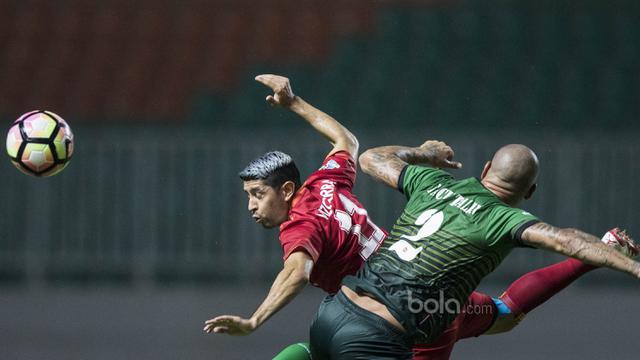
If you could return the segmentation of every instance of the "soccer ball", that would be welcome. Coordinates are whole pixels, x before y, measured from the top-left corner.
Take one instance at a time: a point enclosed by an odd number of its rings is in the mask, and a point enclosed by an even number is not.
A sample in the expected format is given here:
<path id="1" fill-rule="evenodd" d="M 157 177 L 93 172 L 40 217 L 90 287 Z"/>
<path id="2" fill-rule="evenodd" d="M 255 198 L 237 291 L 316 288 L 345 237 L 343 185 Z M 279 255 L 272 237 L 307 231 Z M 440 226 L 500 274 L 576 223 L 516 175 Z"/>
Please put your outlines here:
<path id="1" fill-rule="evenodd" d="M 68 124 L 59 116 L 49 111 L 35 110 L 24 114 L 14 122 L 7 135 L 6 148 L 12 163 L 21 171 L 26 174 L 39 177 L 45 177 L 57 174 L 66 167 L 73 154 L 74 145 L 73 134 Z"/>

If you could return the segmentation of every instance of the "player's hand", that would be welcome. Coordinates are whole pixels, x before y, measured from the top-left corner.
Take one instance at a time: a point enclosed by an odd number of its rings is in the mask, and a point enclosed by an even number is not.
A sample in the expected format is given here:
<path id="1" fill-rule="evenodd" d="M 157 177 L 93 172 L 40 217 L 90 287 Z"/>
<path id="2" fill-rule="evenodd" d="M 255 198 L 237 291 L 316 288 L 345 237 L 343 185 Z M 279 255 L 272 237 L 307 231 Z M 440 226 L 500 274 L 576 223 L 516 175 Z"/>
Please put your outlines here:
<path id="1" fill-rule="evenodd" d="M 432 166 L 440 168 L 451 168 L 458 169 L 462 167 L 462 163 L 453 160 L 454 152 L 452 148 L 442 141 L 428 140 L 419 147 L 417 148 L 421 158 L 428 159 L 428 163 Z"/>
<path id="2" fill-rule="evenodd" d="M 255 77 L 255 80 L 267 86 L 273 90 L 274 94 L 266 96 L 266 101 L 272 105 L 276 106 L 289 107 L 296 97 L 293 92 L 288 78 L 282 76 L 270 74 L 263 74 Z"/>
<path id="3" fill-rule="evenodd" d="M 215 333 L 226 334 L 234 336 L 243 336 L 251 334 L 257 327 L 256 323 L 250 319 L 245 319 L 238 316 L 224 315 L 206 321 L 203 331 L 207 333 Z"/>

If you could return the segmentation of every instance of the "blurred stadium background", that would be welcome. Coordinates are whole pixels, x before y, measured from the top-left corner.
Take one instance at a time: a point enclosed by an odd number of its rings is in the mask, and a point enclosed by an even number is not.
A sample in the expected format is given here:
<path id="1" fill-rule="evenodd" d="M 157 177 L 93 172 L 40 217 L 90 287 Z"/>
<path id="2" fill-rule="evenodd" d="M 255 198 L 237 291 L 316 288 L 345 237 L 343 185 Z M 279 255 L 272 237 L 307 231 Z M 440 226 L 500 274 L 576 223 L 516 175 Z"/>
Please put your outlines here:
<path id="1" fill-rule="evenodd" d="M 63 174 L 47 180 L 27 178 L 5 161 L 0 163 L 0 314 L 0 357 L 4 359 L 255 359 L 268 358 L 288 343 L 305 339 L 308 325 L 322 294 L 311 290 L 249 339 L 201 335 L 201 322 L 219 313 L 251 314 L 281 266 L 281 252 L 275 231 L 264 231 L 250 220 L 237 172 L 252 158 L 272 148 L 291 153 L 305 176 L 318 167 L 329 146 L 300 119 L 265 104 L 266 89 L 252 80 L 256 74 L 267 72 L 290 76 L 295 93 L 339 119 L 359 137 L 363 149 L 385 143 L 418 144 L 430 137 L 451 143 L 465 168 L 455 173 L 461 177 L 478 175 L 485 161 L 502 143 L 527 143 L 541 156 L 542 170 L 538 192 L 524 207 L 555 225 L 576 227 L 598 234 L 618 224 L 640 235 L 639 189 L 640 75 L 640 2 L 633 0 L 407 1 L 231 0 L 134 0 L 0 0 L 0 114 L 8 130 L 11 121 L 30 109 L 47 109 L 64 116 L 75 130 L 76 156 Z M 639 318 L 634 314 L 638 285 L 633 279 L 608 271 L 596 271 L 538 311 L 511 334 L 462 342 L 453 358 L 532 359 L 633 359 Z M 403 204 L 403 198 L 361 174 L 355 191 L 378 224 L 389 228 Z M 517 250 L 482 286 L 495 295 L 522 273 L 560 259 L 539 251 Z"/>

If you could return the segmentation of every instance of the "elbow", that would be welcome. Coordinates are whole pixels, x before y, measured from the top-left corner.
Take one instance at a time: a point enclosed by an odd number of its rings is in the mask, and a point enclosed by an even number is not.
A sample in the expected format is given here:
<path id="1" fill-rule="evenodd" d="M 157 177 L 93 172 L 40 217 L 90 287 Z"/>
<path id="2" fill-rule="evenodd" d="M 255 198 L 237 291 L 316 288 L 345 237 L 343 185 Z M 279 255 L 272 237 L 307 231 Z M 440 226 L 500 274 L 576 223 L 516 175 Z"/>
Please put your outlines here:
<path id="1" fill-rule="evenodd" d="M 354 158 L 357 158 L 359 149 L 359 142 L 355 135 L 347 131 L 346 132 L 342 137 L 339 142 L 340 143 L 339 147 L 344 149 L 350 153 Z"/>
<path id="2" fill-rule="evenodd" d="M 573 228 L 558 228 L 544 223 L 540 223 L 526 229 L 522 235 L 521 238 L 525 244 L 562 254 L 566 256 L 574 257 L 584 250 L 590 241 L 588 234 Z"/>
<path id="3" fill-rule="evenodd" d="M 359 150 L 359 142 L 356 136 L 351 133 L 348 133 L 348 137 L 347 135 L 349 147 L 353 150 L 352 155 L 353 153 L 356 158 Z"/>
<path id="4" fill-rule="evenodd" d="M 296 251 L 288 257 L 284 264 L 284 268 L 281 273 L 283 277 L 288 284 L 293 285 L 297 288 L 301 288 L 309 282 L 311 274 L 313 270 L 314 263 L 310 256 L 304 251 Z"/>
<path id="5" fill-rule="evenodd" d="M 560 230 L 553 245 L 555 251 L 564 254 L 568 256 L 574 256 L 582 246 L 581 246 L 584 241 L 583 236 L 582 238 L 581 233 L 578 229 L 570 228 L 565 228 Z"/>
<path id="6" fill-rule="evenodd" d="M 285 266 L 286 276 L 289 280 L 290 283 L 301 284 L 307 284 L 310 280 L 312 269 L 312 262 L 302 262 L 304 263 L 299 263 L 289 267 Z"/>
<path id="7" fill-rule="evenodd" d="M 291 272 L 290 276 L 291 282 L 300 286 L 305 286 L 309 283 L 310 279 L 310 272 L 307 271 L 303 269 L 295 269 Z"/>
<path id="8" fill-rule="evenodd" d="M 367 174 L 371 174 L 371 170 L 373 155 L 373 151 L 374 150 L 370 149 L 360 155 L 358 160 L 361 167 L 363 171 Z"/>

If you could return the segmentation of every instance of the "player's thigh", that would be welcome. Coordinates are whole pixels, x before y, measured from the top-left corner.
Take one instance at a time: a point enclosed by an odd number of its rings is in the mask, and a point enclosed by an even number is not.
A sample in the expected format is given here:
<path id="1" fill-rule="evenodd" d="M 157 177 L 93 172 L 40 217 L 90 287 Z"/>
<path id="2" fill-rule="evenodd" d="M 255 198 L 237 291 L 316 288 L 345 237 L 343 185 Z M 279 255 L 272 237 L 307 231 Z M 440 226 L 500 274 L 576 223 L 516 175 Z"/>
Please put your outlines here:
<path id="1" fill-rule="evenodd" d="M 340 329 L 333 339 L 330 351 L 330 359 L 353 360 L 393 360 L 412 359 L 412 353 L 410 348 L 402 338 L 403 337 L 391 334 L 384 329 L 354 319 L 352 322 Z"/>
<path id="2" fill-rule="evenodd" d="M 321 360 L 330 358 L 331 341 L 335 334 L 340 328 L 346 315 L 346 311 L 335 300 L 335 295 L 328 295 L 321 303 L 310 328 L 310 348 L 313 360 Z"/>
<path id="3" fill-rule="evenodd" d="M 415 344 L 413 350 L 413 360 L 447 360 L 449 359 L 455 344 L 459 337 L 460 327 L 464 322 L 466 314 L 464 312 L 459 314 L 456 318 L 442 334 L 433 342 L 429 344 Z"/>

